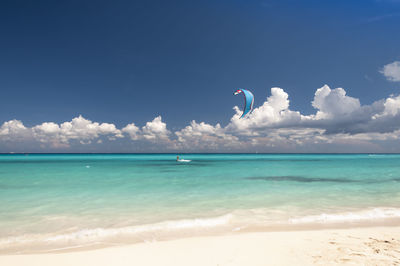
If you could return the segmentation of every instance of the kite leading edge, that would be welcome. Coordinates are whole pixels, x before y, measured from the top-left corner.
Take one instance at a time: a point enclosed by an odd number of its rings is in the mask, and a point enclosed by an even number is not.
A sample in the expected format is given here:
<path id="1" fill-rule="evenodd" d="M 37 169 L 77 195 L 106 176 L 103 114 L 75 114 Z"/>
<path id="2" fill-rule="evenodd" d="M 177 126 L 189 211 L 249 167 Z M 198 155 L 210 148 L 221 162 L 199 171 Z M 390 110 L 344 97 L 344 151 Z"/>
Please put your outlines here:
<path id="1" fill-rule="evenodd" d="M 248 114 L 253 110 L 254 98 L 253 94 L 249 91 L 244 89 L 239 89 L 234 92 L 234 95 L 239 95 L 237 94 L 243 93 L 245 102 L 242 116 L 240 117 L 242 118 Z"/>

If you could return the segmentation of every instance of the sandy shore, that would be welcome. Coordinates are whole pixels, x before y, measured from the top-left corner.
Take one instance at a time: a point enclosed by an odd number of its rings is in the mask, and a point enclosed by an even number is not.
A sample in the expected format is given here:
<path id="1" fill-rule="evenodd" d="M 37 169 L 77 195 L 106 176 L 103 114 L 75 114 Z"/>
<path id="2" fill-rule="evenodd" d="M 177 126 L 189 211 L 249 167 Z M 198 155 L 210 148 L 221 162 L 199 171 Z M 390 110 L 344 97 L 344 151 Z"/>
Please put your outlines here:
<path id="1" fill-rule="evenodd" d="M 365 228 L 323 230 L 305 231 L 247 233 L 224 236 L 199 237 L 159 242 L 144 243 L 86 251 L 80 251 L 68 253 L 20 255 L 6 255 L 0 256 L 0 266 L 19 266 L 26 265 L 35 266 L 56 265 L 60 266 L 69 265 L 94 265 L 98 266 L 107 265 L 169 265 L 173 266 L 204 265 L 318 265 L 400 265 L 400 227 L 371 227 Z"/>

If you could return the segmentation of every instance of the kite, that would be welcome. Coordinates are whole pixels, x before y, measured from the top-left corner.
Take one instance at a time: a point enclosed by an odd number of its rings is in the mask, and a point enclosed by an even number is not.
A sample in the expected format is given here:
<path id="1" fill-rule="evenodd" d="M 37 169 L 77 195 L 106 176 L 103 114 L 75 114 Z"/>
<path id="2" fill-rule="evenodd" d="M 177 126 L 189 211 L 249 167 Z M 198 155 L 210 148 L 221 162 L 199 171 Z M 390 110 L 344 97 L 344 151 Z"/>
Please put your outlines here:
<path id="1" fill-rule="evenodd" d="M 243 109 L 243 113 L 241 117 L 239 118 L 242 118 L 246 116 L 248 114 L 253 110 L 254 98 L 253 94 L 249 91 L 244 89 L 239 89 L 234 92 L 234 95 L 239 95 L 237 94 L 243 93 L 245 101 L 244 107 Z"/>

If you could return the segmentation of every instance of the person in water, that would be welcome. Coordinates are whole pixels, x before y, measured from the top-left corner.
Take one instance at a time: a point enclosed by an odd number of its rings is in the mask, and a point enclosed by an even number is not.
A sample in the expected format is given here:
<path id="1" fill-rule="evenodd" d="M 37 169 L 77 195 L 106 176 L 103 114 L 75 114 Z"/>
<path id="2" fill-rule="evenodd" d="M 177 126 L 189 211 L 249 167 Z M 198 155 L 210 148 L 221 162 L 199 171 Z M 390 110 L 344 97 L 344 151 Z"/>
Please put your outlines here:
<path id="1" fill-rule="evenodd" d="M 177 156 L 177 161 L 179 161 L 179 156 Z"/>

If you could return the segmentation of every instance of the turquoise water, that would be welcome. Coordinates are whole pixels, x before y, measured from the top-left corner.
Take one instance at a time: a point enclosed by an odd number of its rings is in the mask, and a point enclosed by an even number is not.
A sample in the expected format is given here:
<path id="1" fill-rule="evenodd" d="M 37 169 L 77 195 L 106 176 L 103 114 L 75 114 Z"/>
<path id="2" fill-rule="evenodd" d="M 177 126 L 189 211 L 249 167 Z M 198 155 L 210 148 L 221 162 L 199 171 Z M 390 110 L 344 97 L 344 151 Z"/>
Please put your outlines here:
<path id="1" fill-rule="evenodd" d="M 304 224 L 326 224 L 382 221 L 386 219 L 400 218 L 400 154 L 364 154 L 342 155 L 300 154 L 189 154 L 180 156 L 192 162 L 176 162 L 176 154 L 48 154 L 8 155 L 2 154 L 0 160 L 0 252 L 26 252 L 154 240 L 193 235 L 233 232 L 258 228 L 271 229 L 283 226 L 294 226 Z"/>

